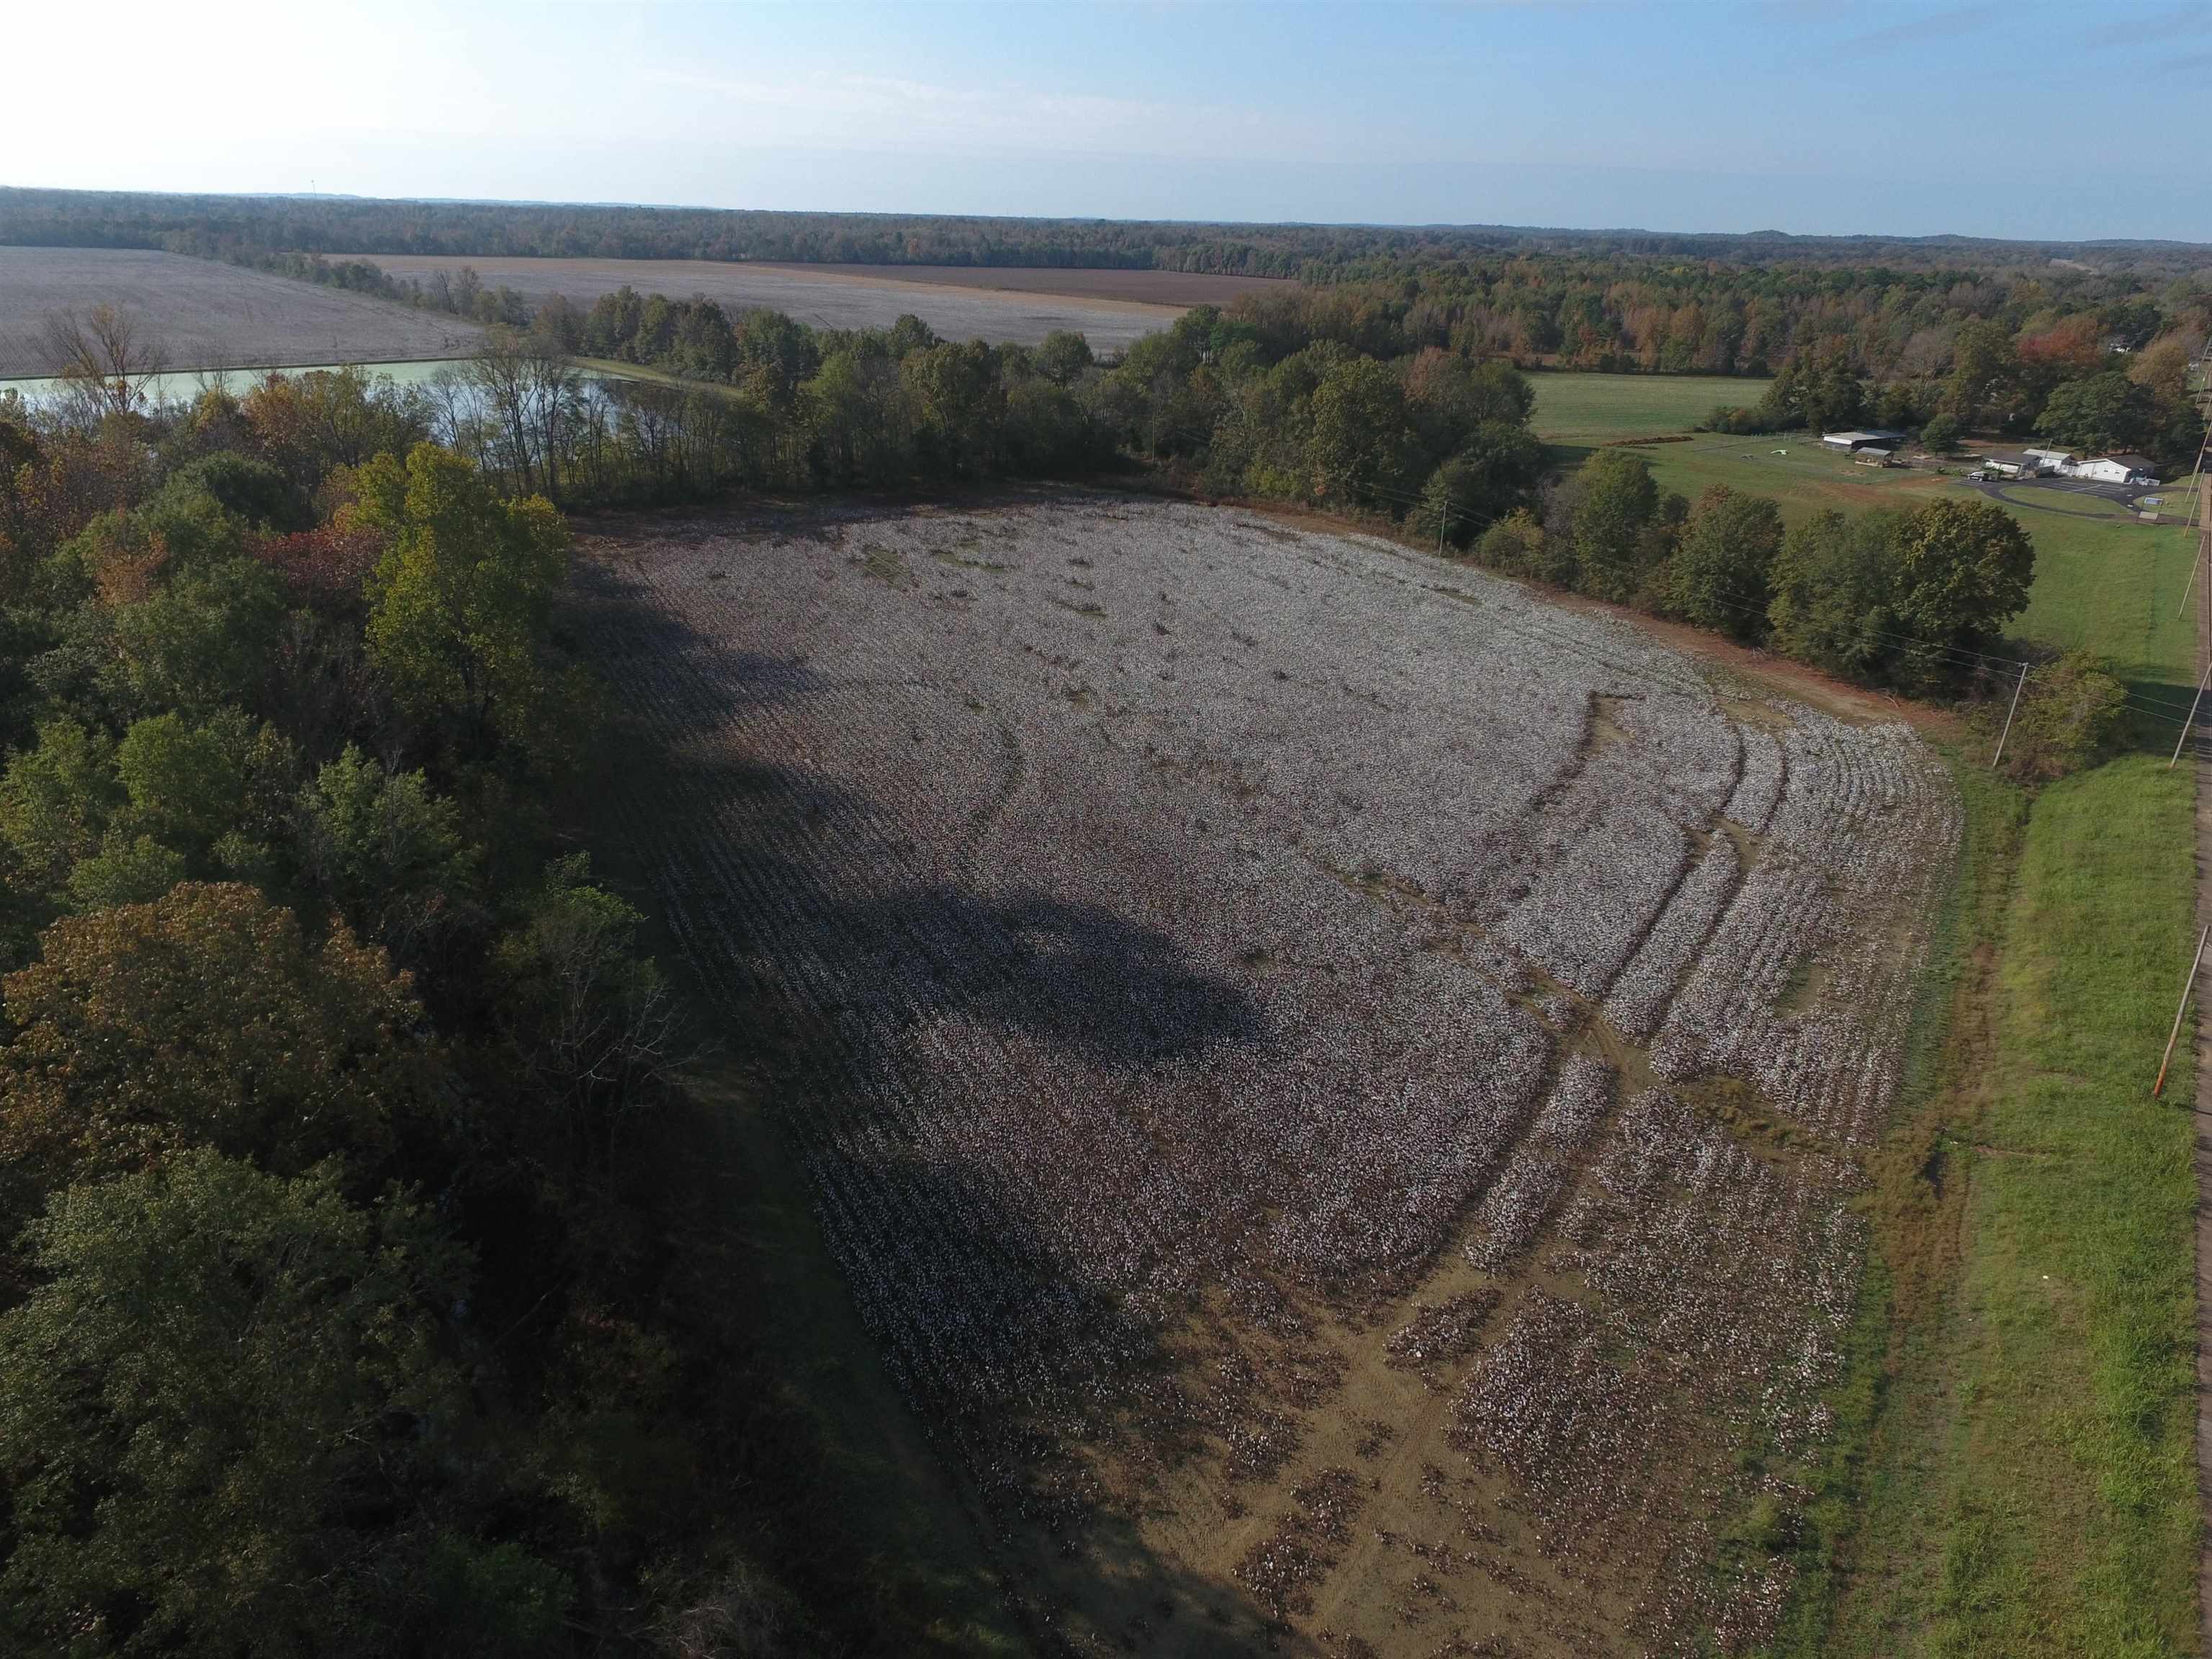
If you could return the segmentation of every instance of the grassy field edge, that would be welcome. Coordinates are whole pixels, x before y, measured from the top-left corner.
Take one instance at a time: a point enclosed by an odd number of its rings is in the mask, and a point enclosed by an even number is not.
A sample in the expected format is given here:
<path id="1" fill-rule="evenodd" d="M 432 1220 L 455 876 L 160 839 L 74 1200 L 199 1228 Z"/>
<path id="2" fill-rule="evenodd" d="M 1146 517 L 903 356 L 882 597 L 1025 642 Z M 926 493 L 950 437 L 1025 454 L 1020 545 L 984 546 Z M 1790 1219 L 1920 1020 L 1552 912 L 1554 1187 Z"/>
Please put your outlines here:
<path id="1" fill-rule="evenodd" d="M 1939 1042 L 1922 1035 L 1912 1088 L 1869 1176 L 1870 1261 L 1813 1524 L 1799 1544 L 1802 1574 L 1778 1653 L 2180 1655 L 2197 1651 L 2193 1120 L 2189 1055 L 2159 1103 L 2148 1085 L 2193 939 L 2193 780 L 2136 755 L 2048 787 L 2029 801 L 1954 757 L 1966 815 L 1961 866 L 1918 1028 L 1948 1002 Z"/>
<path id="2" fill-rule="evenodd" d="M 1936 921 L 1907 1037 L 1903 1081 L 1892 1127 L 1869 1160 L 1860 1209 L 1869 1230 L 1867 1262 L 1838 1377 L 1826 1396 L 1835 1425 L 1819 1461 L 1800 1474 L 1813 1496 L 1792 1547 L 1799 1571 L 1770 1652 L 1778 1656 L 1825 1654 L 1864 1534 L 1869 1489 L 1893 1430 L 1899 1382 L 1925 1348 L 1956 1272 L 1961 1188 L 1943 1180 L 1959 1097 L 1988 1054 L 1988 1000 L 1996 945 L 2016 868 L 2027 804 L 2019 790 L 1947 744 L 1941 750 L 1960 795 L 1961 830 L 1957 866 Z"/>

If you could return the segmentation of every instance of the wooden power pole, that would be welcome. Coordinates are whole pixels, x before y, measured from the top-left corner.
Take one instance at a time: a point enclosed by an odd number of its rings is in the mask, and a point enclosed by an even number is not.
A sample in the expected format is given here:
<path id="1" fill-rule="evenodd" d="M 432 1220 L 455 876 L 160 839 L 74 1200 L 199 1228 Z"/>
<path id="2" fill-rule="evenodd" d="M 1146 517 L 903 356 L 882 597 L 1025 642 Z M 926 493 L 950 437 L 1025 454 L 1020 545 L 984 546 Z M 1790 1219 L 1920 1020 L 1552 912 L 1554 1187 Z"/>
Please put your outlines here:
<path id="1" fill-rule="evenodd" d="M 2000 761 L 2028 672 L 2028 665 L 2023 663 L 1996 749 L 1993 755 L 1990 765 L 1994 769 Z"/>
<path id="2" fill-rule="evenodd" d="M 2183 987 L 2179 1003 L 2153 1091 L 2154 1099 L 2160 1097 L 2172 1056 L 2197 975 L 2205 953 L 2208 940 L 2212 940 L 2212 926 L 2208 926 L 2202 931 L 2189 974 Z"/>

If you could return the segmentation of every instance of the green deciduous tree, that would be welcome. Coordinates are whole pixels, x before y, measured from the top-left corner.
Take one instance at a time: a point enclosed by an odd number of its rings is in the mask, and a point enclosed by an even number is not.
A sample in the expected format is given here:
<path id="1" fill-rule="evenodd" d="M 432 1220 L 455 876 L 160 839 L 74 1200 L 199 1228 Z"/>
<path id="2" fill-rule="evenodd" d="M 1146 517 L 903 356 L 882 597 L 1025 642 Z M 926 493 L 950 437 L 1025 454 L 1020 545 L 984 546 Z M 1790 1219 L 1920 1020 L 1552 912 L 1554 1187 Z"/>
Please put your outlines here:
<path id="1" fill-rule="evenodd" d="M 2051 393 L 2039 418 L 2038 428 L 2043 434 L 2060 443 L 2090 451 L 2138 449 L 2150 446 L 2157 436 L 2157 407 L 2151 391 L 2119 372 L 2107 372 L 2062 382 Z"/>
<path id="2" fill-rule="evenodd" d="M 672 1056 L 673 1017 L 665 981 L 653 961 L 636 953 L 636 934 L 643 917 L 623 898 L 590 883 L 588 857 L 576 854 L 551 864 L 520 925 L 501 941 L 496 953 L 511 1035 L 525 1066 L 567 1110 L 573 1162 L 580 1168 L 606 1158 L 624 1120 L 643 1103 Z"/>
<path id="3" fill-rule="evenodd" d="M 1645 574 L 1645 555 L 1650 550 L 1645 531 L 1656 522 L 1660 505 L 1659 492 L 1645 460 L 1621 450 L 1601 450 L 1586 463 L 1577 480 L 1572 516 L 1577 587 L 1598 598 L 1625 604 L 1637 594 Z"/>
<path id="4" fill-rule="evenodd" d="M 421 1015 L 406 981 L 392 975 L 382 953 L 340 930 L 318 947 L 304 939 L 295 917 L 246 885 L 183 884 L 156 900 L 58 921 L 42 934 L 40 961 L 0 981 L 11 1040 L 0 1048 L 0 1156 L 21 1179 L 47 1186 L 137 1165 L 198 1143 L 290 1171 L 343 1149 L 372 1169 L 392 1142 L 393 1117 L 434 1100 L 433 1055 L 416 1040 Z"/>
<path id="5" fill-rule="evenodd" d="M 281 1179 L 203 1148 L 159 1168 L 64 1192 L 27 1238 L 38 1287 L 0 1320 L 0 1466 L 5 1467 L 11 1533 L 1 1627 L 49 1654 L 184 1653 L 249 1656 L 389 1652 L 376 1580 L 386 1516 L 433 1475 L 467 1401 L 454 1368 L 441 1356 L 441 1321 L 466 1283 L 466 1263 L 411 1206 L 388 1199 L 364 1210 L 347 1202 L 332 1171 Z"/>
<path id="6" fill-rule="evenodd" d="M 1559 580 L 1548 555 L 1546 528 L 1540 520 L 1529 510 L 1521 509 L 1490 526 L 1475 545 L 1475 556 L 1481 563 L 1505 573 L 1550 580 Z"/>
<path id="7" fill-rule="evenodd" d="M 1437 467 L 1425 483 L 1416 523 L 1425 537 L 1443 526 L 1452 543 L 1465 546 L 1496 519 L 1528 503 L 1544 467 L 1544 447 L 1524 426 L 1493 421 L 1478 427 L 1468 445 Z"/>
<path id="8" fill-rule="evenodd" d="M 40 892 L 59 890 L 76 862 L 96 853 L 110 815 L 124 803 L 124 791 L 114 770 L 114 746 L 106 734 L 65 719 L 41 726 L 36 747 L 11 757 L 0 782 L 0 830 L 14 856 L 19 881 Z"/>
<path id="9" fill-rule="evenodd" d="M 1072 386 L 1094 362 L 1093 352 L 1084 335 L 1062 329 L 1049 331 L 1035 352 L 1038 371 L 1060 386 Z"/>
<path id="10" fill-rule="evenodd" d="M 1784 541 L 1784 524 L 1775 502 L 1716 485 L 1705 492 L 1687 520 L 1667 567 L 1664 590 L 1668 610 L 1695 625 L 1750 640 L 1765 633 L 1771 568 Z"/>
<path id="11" fill-rule="evenodd" d="M 77 863 L 69 874 L 65 889 L 70 906 L 81 912 L 155 901 L 185 878 L 190 866 L 183 854 L 144 834 L 134 835 L 120 826 L 110 826 L 96 853 Z"/>
<path id="12" fill-rule="evenodd" d="M 1318 501 L 1358 505 L 1382 504 L 1395 515 L 1420 482 L 1420 445 L 1410 421 L 1402 385 L 1389 366 L 1367 358 L 1354 358 L 1329 368 L 1312 392 L 1310 429 L 1306 442 L 1306 464 L 1311 493 Z"/>
<path id="13" fill-rule="evenodd" d="M 300 860 L 304 880 L 320 904 L 412 966 L 428 960 L 452 931 L 477 917 L 477 861 L 464 841 L 457 806 L 434 794 L 422 771 L 394 772 L 351 746 L 324 767 L 299 795 Z"/>
<path id="14" fill-rule="evenodd" d="M 265 844 L 289 801 L 295 759 L 289 745 L 271 726 L 255 722 L 234 709 L 220 709 L 204 722 L 194 723 L 173 712 L 134 722 L 116 750 L 116 769 L 128 802 L 125 820 L 133 831 L 146 833 L 198 860 L 228 833 L 237 830 Z"/>
<path id="15" fill-rule="evenodd" d="M 900 378 L 913 412 L 917 445 L 925 460 L 948 474 L 988 473 L 997 466 L 1001 455 L 1006 400 L 990 347 L 980 341 L 921 347 L 909 351 L 899 362 Z"/>
<path id="16" fill-rule="evenodd" d="M 553 602 L 566 577 L 568 537 L 559 514 L 543 499 L 498 500 L 467 460 L 427 443 L 414 447 L 404 463 L 381 454 L 360 470 L 356 513 L 360 522 L 388 536 L 388 545 L 370 582 L 369 647 L 410 714 L 425 723 L 451 722 L 459 726 L 463 753 L 481 750 L 494 736 L 527 750 L 544 744 L 549 734 L 536 728 L 554 699 L 555 685 L 544 660 Z"/>
<path id="17" fill-rule="evenodd" d="M 2009 414 L 2021 387 L 2021 369 L 2011 332 L 1999 323 L 1972 319 L 1960 325 L 1953 344 L 1953 368 L 1944 392 L 1944 409 L 1969 428 L 2003 420 Z"/>
<path id="18" fill-rule="evenodd" d="M 1789 529 L 1771 575 L 1772 595 L 1768 611 L 1773 647 L 1791 657 L 1844 677 L 1880 681 L 1891 678 L 1904 624 L 1895 608 L 1892 546 L 1899 521 L 1894 514 L 1874 512 L 1854 519 L 1830 509 Z"/>
<path id="19" fill-rule="evenodd" d="M 2126 712 L 2126 689 L 2102 659 L 2086 651 L 2075 651 L 2032 671 L 2023 686 L 2005 752 L 2006 769 L 2021 779 L 2050 780 L 2069 775 L 2103 758 L 2118 742 Z"/>
<path id="20" fill-rule="evenodd" d="M 2034 573 L 2033 542 L 2018 520 L 1994 501 L 1977 497 L 1970 500 L 1940 499 L 1921 505 L 1900 521 L 1893 544 L 1896 604 L 1899 617 L 1916 636 L 1940 646 L 1970 646 L 1993 634 L 2026 607 Z"/>
<path id="21" fill-rule="evenodd" d="M 204 715 L 222 704 L 258 705 L 285 617 L 287 596 L 282 577 L 262 562 L 242 556 L 226 557 L 174 569 L 142 599 L 117 606 L 108 622 L 114 655 L 102 673 L 102 685 L 116 707 L 131 714 L 173 709 Z"/>

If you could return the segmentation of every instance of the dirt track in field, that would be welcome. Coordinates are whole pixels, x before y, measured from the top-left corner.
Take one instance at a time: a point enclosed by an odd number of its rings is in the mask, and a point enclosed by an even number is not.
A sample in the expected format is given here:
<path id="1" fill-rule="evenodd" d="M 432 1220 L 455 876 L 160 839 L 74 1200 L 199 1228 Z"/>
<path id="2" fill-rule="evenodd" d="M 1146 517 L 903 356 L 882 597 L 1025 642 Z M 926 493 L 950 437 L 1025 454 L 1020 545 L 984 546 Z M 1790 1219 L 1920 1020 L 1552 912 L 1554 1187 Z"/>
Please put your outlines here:
<path id="1" fill-rule="evenodd" d="M 0 377 L 40 375 L 56 371 L 40 337 L 44 319 L 51 313 L 108 302 L 138 314 L 147 337 L 160 343 L 172 368 L 256 368 L 320 363 L 433 359 L 465 354 L 474 349 L 480 331 L 456 318 L 242 268 L 149 250 L 0 247 Z"/>
<path id="2" fill-rule="evenodd" d="M 1138 338 L 1170 325 L 1189 301 L 1157 303 L 1121 296 L 1142 288 L 1129 278 L 1175 276 L 1176 285 L 1160 291 L 1183 294 L 1198 279 L 1173 273 L 978 271 L 992 286 L 961 282 L 949 267 L 933 278 L 902 270 L 896 277 L 880 268 L 775 265 L 708 261 L 457 257 L 382 253 L 368 256 L 393 277 L 426 282 L 441 270 L 451 276 L 471 267 L 487 287 L 510 287 L 534 303 L 557 293 L 584 307 L 624 286 L 679 299 L 703 295 L 732 309 L 769 307 L 817 327 L 847 329 L 887 326 L 903 313 L 915 314 L 943 337 L 1036 343 L 1056 329 L 1081 331 L 1100 352 L 1121 350 Z M 1078 295 L 1001 283 L 1000 278 L 1050 277 L 1073 288 L 1084 279 L 1113 278 L 1085 286 Z"/>

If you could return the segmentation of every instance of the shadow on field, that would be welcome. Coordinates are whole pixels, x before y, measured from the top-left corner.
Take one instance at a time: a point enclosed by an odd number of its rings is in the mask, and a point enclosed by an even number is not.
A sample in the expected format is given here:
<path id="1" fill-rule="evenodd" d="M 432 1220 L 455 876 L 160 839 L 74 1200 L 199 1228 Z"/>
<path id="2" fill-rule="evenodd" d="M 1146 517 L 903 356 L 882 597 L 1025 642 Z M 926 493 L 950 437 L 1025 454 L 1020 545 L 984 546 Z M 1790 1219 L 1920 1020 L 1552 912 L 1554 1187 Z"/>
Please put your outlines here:
<path id="1" fill-rule="evenodd" d="M 588 615 L 580 630 L 612 684 L 620 731 L 598 801 L 622 867 L 641 879 L 690 958 L 699 1021 L 771 1081 L 727 1092 L 729 1183 L 749 1194 L 712 1269 L 729 1276 L 732 1297 L 763 1306 L 763 1339 L 820 1425 L 823 1478 L 837 1482 L 858 1547 L 925 1561 L 920 1577 L 987 1625 L 965 1558 L 985 1560 L 1028 1650 L 1054 1655 L 1112 1648 L 1164 1656 L 1317 1652 L 1293 1632 L 1273 1632 L 1240 1585 L 1162 1559 L 1124 1516 L 1092 1509 L 1088 1477 L 1032 1420 L 1113 1408 L 1114 1385 L 1155 1363 L 1154 1339 L 1048 1237 L 1048 1203 L 971 1160 L 967 1097 L 977 1088 L 1021 1083 L 1004 1071 L 967 1076 L 928 1028 L 957 1018 L 1081 1063 L 1059 1072 L 1060 1109 L 1026 1152 L 1048 1178 L 1085 1179 L 1085 1079 L 1271 1040 L 1265 1017 L 1244 988 L 1197 968 L 1169 935 L 1106 907 L 1037 891 L 981 891 L 917 859 L 895 805 L 851 781 L 715 747 L 745 708 L 803 704 L 817 684 L 803 660 L 738 649 L 653 608 L 641 586 L 602 566 L 578 572 Z M 839 1121 L 880 1124 L 828 1156 L 816 1134 Z M 850 1280 L 830 1245 L 842 1238 Z"/>
<path id="2" fill-rule="evenodd" d="M 2171 754 L 2188 718 L 2197 691 L 2197 685 L 2149 679 L 2133 679 L 2124 682 L 2130 699 L 2124 746 L 2148 752 Z M 2212 695 L 2197 712 L 2192 744 L 2203 753 L 2212 738 L 2206 727 L 2212 723 Z"/>

